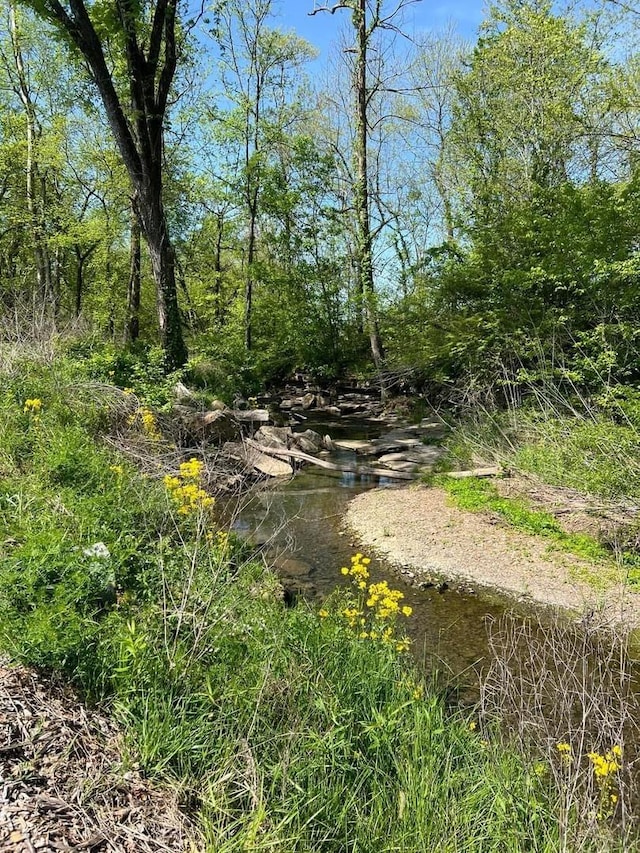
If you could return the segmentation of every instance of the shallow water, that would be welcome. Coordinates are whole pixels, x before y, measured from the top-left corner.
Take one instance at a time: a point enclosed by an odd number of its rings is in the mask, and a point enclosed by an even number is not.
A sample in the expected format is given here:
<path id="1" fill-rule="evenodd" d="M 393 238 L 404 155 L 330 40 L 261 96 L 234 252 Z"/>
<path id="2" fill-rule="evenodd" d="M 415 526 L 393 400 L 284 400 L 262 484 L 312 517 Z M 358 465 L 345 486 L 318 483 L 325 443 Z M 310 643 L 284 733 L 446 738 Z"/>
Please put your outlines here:
<path id="1" fill-rule="evenodd" d="M 375 487 L 398 488 L 397 482 L 361 473 L 340 473 L 307 466 L 288 482 L 278 481 L 244 500 L 235 517 L 234 530 L 262 547 L 269 562 L 275 564 L 287 588 L 312 599 L 321 600 L 346 581 L 339 571 L 360 548 L 354 538 L 343 526 L 343 517 L 349 500 L 357 494 Z M 445 678 L 460 684 L 466 694 L 475 692 L 478 671 L 487 658 L 488 648 L 487 622 L 500 618 L 506 611 L 515 612 L 523 619 L 534 618 L 532 607 L 518 604 L 512 599 L 484 591 L 475 593 L 431 588 L 424 590 L 414 588 L 386 561 L 371 554 L 370 572 L 373 581 L 385 579 L 395 588 L 401 589 L 413 612 L 407 623 L 415 655 L 431 669 L 436 667 Z M 373 438 L 390 427 L 378 423 L 320 422 L 309 420 L 299 427 L 300 431 L 310 428 L 334 438 Z M 353 452 L 336 450 L 327 458 L 340 464 L 357 465 L 358 460 Z"/>

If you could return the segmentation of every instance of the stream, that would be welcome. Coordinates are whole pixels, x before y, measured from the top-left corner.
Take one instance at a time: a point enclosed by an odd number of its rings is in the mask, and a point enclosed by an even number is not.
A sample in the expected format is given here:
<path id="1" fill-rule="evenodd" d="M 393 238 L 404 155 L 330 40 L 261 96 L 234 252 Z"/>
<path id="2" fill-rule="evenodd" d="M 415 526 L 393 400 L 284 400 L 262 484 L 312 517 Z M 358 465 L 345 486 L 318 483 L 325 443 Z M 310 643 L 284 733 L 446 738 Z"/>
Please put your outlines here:
<path id="1" fill-rule="evenodd" d="M 233 527 L 237 534 L 263 549 L 267 561 L 277 569 L 287 591 L 319 602 L 338 586 L 348 582 L 340 573 L 340 567 L 350 565 L 350 556 L 362 549 L 342 524 L 347 504 L 356 494 L 377 487 L 398 488 L 398 481 L 359 472 L 340 473 L 307 466 L 288 481 L 276 480 L 243 499 L 235 509 Z M 456 683 L 462 696 L 472 700 L 477 696 L 478 671 L 488 654 L 487 620 L 498 619 L 507 611 L 530 621 L 536 612 L 532 606 L 516 603 L 513 599 L 483 590 L 476 592 L 434 587 L 419 590 L 405 580 L 398 570 L 372 553 L 370 569 L 372 583 L 385 579 L 404 594 L 403 604 L 409 604 L 414 611 L 406 622 L 414 654 L 430 670 L 436 669 L 447 683 Z M 310 416 L 296 431 L 311 428 L 334 439 L 372 439 L 389 430 L 389 425 L 349 420 L 317 420 Z M 360 460 L 353 451 L 335 449 L 326 459 L 339 464 L 358 467 Z"/>

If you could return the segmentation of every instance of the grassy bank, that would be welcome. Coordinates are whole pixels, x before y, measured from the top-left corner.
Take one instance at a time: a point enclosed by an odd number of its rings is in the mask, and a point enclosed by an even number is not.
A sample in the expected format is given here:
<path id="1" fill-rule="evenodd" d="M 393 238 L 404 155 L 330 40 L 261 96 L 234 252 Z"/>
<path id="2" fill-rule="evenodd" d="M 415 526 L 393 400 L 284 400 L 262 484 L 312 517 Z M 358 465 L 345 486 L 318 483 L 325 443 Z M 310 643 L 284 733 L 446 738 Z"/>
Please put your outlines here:
<path id="1" fill-rule="evenodd" d="M 589 497 L 595 507 L 601 501 L 612 522 L 602 526 L 600 534 L 565 531 L 553 514 L 532 505 L 527 500 L 500 495 L 493 485 L 475 480 L 453 482 L 441 476 L 434 479 L 450 492 L 454 502 L 464 509 L 488 511 L 497 515 L 512 527 L 545 537 L 556 547 L 604 566 L 615 564 L 626 571 L 628 583 L 636 588 L 640 583 L 640 551 L 638 547 L 640 524 L 633 509 L 640 501 L 640 404 L 637 392 L 626 388 L 617 392 L 610 391 L 600 400 L 582 404 L 567 415 L 568 403 L 558 411 L 539 406 L 489 412 L 459 422 L 447 441 L 448 454 L 442 464 L 444 468 L 464 468 L 477 464 L 479 460 L 497 462 L 508 469 L 531 475 L 542 483 L 570 489 Z"/>
<path id="2" fill-rule="evenodd" d="M 625 583 L 634 590 L 640 586 L 640 555 L 629 549 L 613 549 L 610 545 L 587 533 L 567 532 L 552 513 L 533 507 L 525 497 L 503 497 L 492 482 L 473 478 L 457 480 L 442 476 L 435 476 L 429 481 L 445 489 L 454 504 L 464 510 L 497 516 L 507 525 L 517 530 L 540 537 L 548 541 L 550 548 L 571 554 L 592 565 L 594 569 L 583 576 L 592 586 L 603 590 L 615 584 Z"/>
<path id="3" fill-rule="evenodd" d="M 516 750 L 471 719 L 448 709 L 441 696 L 414 667 L 402 629 L 402 601 L 368 574 L 366 559 L 356 556 L 348 568 L 354 591 L 337 594 L 318 608 L 303 603 L 286 608 L 277 578 L 215 522 L 215 508 L 200 486 L 198 459 L 187 458 L 166 479 L 146 477 L 102 440 L 113 428 L 128 431 L 149 456 L 163 443 L 152 410 L 134 396 L 85 384 L 73 363 L 61 358 L 49 366 L 16 361 L 0 378 L 0 642 L 15 660 L 66 673 L 92 701 L 102 701 L 122 724 L 132 757 L 149 775 L 168 780 L 182 789 L 185 807 L 198 814 L 203 851 L 276 851 L 554 851 L 571 848 L 578 812 L 562 786 L 563 751 L 554 749 L 543 767 L 539 756 Z M 622 849 L 616 833 L 618 807 L 611 798 L 574 849 Z M 615 793 L 617 773 L 612 760 L 606 788 L 592 785 L 595 803 Z M 595 780 L 593 760 L 585 758 L 584 773 Z"/>

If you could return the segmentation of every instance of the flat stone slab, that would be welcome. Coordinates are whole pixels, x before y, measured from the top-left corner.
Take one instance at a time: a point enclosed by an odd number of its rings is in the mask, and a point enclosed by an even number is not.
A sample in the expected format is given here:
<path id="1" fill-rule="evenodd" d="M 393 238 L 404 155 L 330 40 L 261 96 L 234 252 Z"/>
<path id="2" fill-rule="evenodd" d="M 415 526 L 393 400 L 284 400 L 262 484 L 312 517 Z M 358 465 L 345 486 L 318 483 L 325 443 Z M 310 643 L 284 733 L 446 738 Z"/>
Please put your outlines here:
<path id="1" fill-rule="evenodd" d="M 418 439 L 406 439 L 389 440 L 375 440 L 372 443 L 372 448 L 369 452 L 375 455 L 379 455 L 403 451 L 407 452 L 414 448 L 423 447 L 422 442 Z"/>
<path id="2" fill-rule="evenodd" d="M 429 464 L 434 462 L 443 455 L 443 451 L 441 448 L 432 446 L 423 446 L 410 449 L 406 451 L 401 451 L 385 454 L 379 457 L 378 461 L 384 464 L 392 463 L 398 461 L 408 461 L 420 464 Z"/>
<path id="3" fill-rule="evenodd" d="M 419 466 L 417 463 L 404 460 L 396 461 L 385 463 L 385 467 L 388 467 L 390 471 L 399 472 L 407 472 L 411 473 L 417 470 Z"/>
<path id="4" fill-rule="evenodd" d="M 276 477 L 289 477 L 293 475 L 293 467 L 285 461 L 274 458 L 252 448 L 246 448 L 244 458 L 246 466 L 255 470 L 267 476 Z"/>
<path id="5" fill-rule="evenodd" d="M 268 423 L 270 420 L 270 415 L 268 409 L 255 409 L 251 410 L 234 410 L 232 413 L 237 420 L 241 422 L 249 422 Z"/>
<path id="6" fill-rule="evenodd" d="M 375 447 L 371 441 L 351 439 L 342 439 L 333 441 L 334 447 L 339 449 L 351 451 L 358 453 L 366 453 L 375 451 Z"/>

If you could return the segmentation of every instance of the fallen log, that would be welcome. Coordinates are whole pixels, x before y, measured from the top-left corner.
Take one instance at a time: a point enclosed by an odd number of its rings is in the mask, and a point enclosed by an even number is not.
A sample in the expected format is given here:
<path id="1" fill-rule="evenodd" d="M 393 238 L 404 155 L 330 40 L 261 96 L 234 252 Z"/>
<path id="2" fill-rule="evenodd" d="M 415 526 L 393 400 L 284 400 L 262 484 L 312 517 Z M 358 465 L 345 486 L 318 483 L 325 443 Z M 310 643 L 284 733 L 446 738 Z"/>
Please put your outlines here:
<path id="1" fill-rule="evenodd" d="M 262 445 L 250 439 L 246 439 L 246 445 L 262 453 L 280 458 L 299 459 L 325 469 L 346 473 L 357 473 L 402 480 L 415 480 L 415 475 L 411 473 L 380 468 L 358 467 L 347 465 L 341 465 L 317 458 L 301 451 L 291 449 L 270 447 Z"/>
<path id="2" fill-rule="evenodd" d="M 467 470 L 447 472 L 447 476 L 454 479 L 479 478 L 501 477 L 505 474 L 505 470 L 501 467 L 494 466 L 494 467 L 479 468 Z"/>

